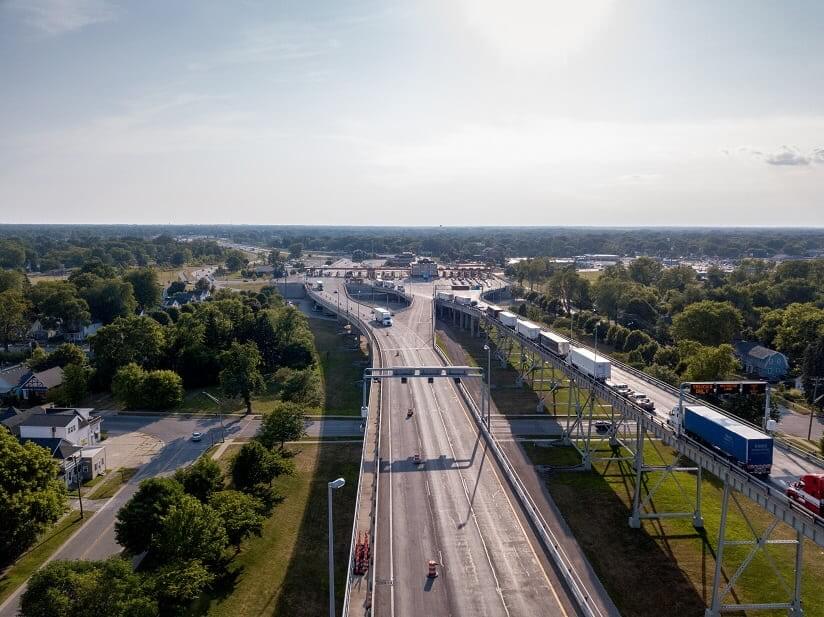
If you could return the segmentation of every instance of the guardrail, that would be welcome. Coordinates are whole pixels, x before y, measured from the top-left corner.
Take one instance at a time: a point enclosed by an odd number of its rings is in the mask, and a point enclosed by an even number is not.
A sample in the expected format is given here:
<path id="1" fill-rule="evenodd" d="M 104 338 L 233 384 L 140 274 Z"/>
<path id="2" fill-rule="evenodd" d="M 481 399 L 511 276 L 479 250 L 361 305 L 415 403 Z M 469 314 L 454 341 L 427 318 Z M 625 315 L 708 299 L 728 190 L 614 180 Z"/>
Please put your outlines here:
<path id="1" fill-rule="evenodd" d="M 360 506 L 360 489 L 362 481 L 366 448 L 362 447 L 358 481 L 358 489 L 356 496 L 348 562 L 346 583 L 342 613 L 342 617 L 348 617 L 349 611 L 350 594 L 353 574 L 355 549 L 357 541 L 357 532 L 358 514 Z M 376 352 L 378 348 L 377 340 L 367 325 L 359 316 L 347 312 L 346 316 L 349 320 L 358 324 L 358 328 L 369 338 L 373 365 L 380 362 L 380 356 Z M 307 285 L 307 295 L 314 301 L 323 306 L 332 312 L 336 312 L 339 310 L 337 306 L 321 297 Z M 380 448 L 380 435 L 381 429 L 379 412 L 377 420 L 377 437 L 375 458 L 377 462 Z M 371 551 L 370 562 L 374 563 L 374 537 L 370 537 L 370 543 Z M 374 590 L 374 567 L 370 566 L 373 582 L 369 589 L 370 596 Z M 377 479 L 380 475 L 376 469 L 376 486 L 375 501 L 377 501 Z M 377 516 L 375 516 L 375 527 L 377 524 Z M 372 604 L 370 597 L 368 604 Z"/>
<path id="2" fill-rule="evenodd" d="M 603 617 L 604 613 L 592 602 L 591 594 L 586 591 L 585 583 L 577 572 L 573 563 L 549 526 L 516 471 L 508 457 L 484 423 L 482 414 L 468 389 L 461 383 L 457 387 L 473 414 L 474 419 L 503 471 L 543 544 L 549 552 L 557 568 L 575 599 L 581 612 L 587 617 Z M 435 350 L 446 366 L 452 363 L 436 344 Z"/>
<path id="3" fill-rule="evenodd" d="M 524 344 L 538 352 L 544 359 L 563 371 L 570 378 L 594 391 L 598 397 L 619 409 L 630 409 L 636 420 L 646 427 L 650 428 L 667 443 L 706 468 L 719 478 L 727 477 L 732 480 L 736 488 L 778 518 L 786 522 L 812 539 L 818 544 L 824 546 L 824 518 L 798 506 L 788 498 L 784 493 L 750 475 L 713 451 L 684 435 L 679 435 L 658 416 L 649 414 L 611 389 L 574 368 L 558 357 L 551 354 L 532 341 L 512 330 L 512 335 Z M 445 301 L 438 300 L 443 303 L 462 310 L 477 314 L 479 318 L 495 323 L 486 313 L 476 308 Z M 789 511 L 794 512 L 813 524 L 812 530 L 790 516 Z M 785 510 L 780 512 L 779 505 Z"/>
<path id="4" fill-rule="evenodd" d="M 675 396 L 679 396 L 679 390 L 674 386 L 610 356 L 602 351 L 601 355 L 609 359 L 613 365 L 661 390 L 665 391 Z M 824 469 L 824 459 L 785 440 L 778 436 L 772 435 L 778 447 L 813 464 L 820 469 Z M 685 402 L 696 403 L 709 407 L 720 413 L 759 430 L 764 430 L 761 426 L 730 414 L 726 411 L 712 404 L 685 393 L 683 397 Z M 568 339 L 577 346 L 593 350 L 593 346 L 572 337 L 567 333 L 548 329 Z M 487 293 L 499 290 L 491 290 L 482 294 L 482 297 Z"/>

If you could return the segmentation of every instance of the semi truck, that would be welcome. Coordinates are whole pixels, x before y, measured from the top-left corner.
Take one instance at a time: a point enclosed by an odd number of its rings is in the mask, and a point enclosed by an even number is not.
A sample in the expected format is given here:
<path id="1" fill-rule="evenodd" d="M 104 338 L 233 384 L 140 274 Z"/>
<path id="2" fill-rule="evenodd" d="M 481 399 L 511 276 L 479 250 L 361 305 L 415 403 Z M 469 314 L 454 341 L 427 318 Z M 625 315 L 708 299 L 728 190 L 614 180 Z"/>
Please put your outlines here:
<path id="1" fill-rule="evenodd" d="M 797 503 L 806 509 L 819 516 L 824 514 L 824 474 L 807 474 L 802 476 L 799 480 L 790 484 L 786 490 L 786 494 L 793 502 Z"/>
<path id="2" fill-rule="evenodd" d="M 487 315 L 493 318 L 498 318 L 499 314 L 504 310 L 498 306 L 493 304 L 489 304 L 486 308 Z"/>
<path id="3" fill-rule="evenodd" d="M 504 325 L 515 329 L 518 318 L 517 315 L 508 311 L 501 311 L 498 315 L 498 320 Z"/>
<path id="4" fill-rule="evenodd" d="M 316 280 L 314 288 L 318 291 L 323 291 L 324 287 L 323 282 L 322 280 Z"/>
<path id="5" fill-rule="evenodd" d="M 718 451 L 728 459 L 748 472 L 760 476 L 769 475 L 773 458 L 773 438 L 764 432 L 705 406 L 695 405 L 684 405 L 683 409 L 677 406 L 672 410 L 668 421 L 679 433 L 683 432 L 694 439 Z"/>
<path id="6" fill-rule="evenodd" d="M 605 381 L 611 377 L 611 364 L 608 359 L 602 356 L 597 357 L 590 349 L 574 347 L 570 346 L 567 358 L 568 363 L 591 377 L 599 381 Z"/>
<path id="7" fill-rule="evenodd" d="M 456 294 L 454 298 L 454 299 L 457 304 L 464 305 L 470 305 L 471 303 L 471 297 L 467 296 L 461 295 Z"/>
<path id="8" fill-rule="evenodd" d="M 518 319 L 516 322 L 516 331 L 523 336 L 531 340 L 537 340 L 540 332 L 540 327 L 530 321 Z"/>
<path id="9" fill-rule="evenodd" d="M 392 319 L 391 312 L 387 309 L 380 307 L 376 307 L 374 310 L 375 320 L 379 325 L 386 326 L 392 326 Z"/>
<path id="10" fill-rule="evenodd" d="M 565 357 L 568 355 L 570 348 L 570 344 L 568 340 L 551 332 L 545 331 L 540 331 L 540 345 L 552 353 L 560 357 Z"/>
<path id="11" fill-rule="evenodd" d="M 436 298 L 443 301 L 449 301 L 449 302 L 453 301 L 454 296 L 455 295 L 450 292 L 442 291 L 437 291 L 436 294 Z"/>

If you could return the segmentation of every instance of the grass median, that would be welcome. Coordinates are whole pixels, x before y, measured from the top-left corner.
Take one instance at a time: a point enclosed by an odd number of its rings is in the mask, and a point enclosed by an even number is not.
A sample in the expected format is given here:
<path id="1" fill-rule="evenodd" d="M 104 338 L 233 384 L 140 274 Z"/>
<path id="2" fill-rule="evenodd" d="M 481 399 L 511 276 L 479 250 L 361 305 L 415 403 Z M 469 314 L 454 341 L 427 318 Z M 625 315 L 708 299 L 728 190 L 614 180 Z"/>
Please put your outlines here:
<path id="1" fill-rule="evenodd" d="M 107 499 L 113 496 L 119 489 L 124 484 L 139 470 L 136 468 L 121 468 L 114 471 L 109 471 L 102 481 L 97 483 L 91 491 L 84 496 L 88 499 Z"/>
<path id="2" fill-rule="evenodd" d="M 701 615 L 710 598 L 715 567 L 722 487 L 717 479 L 705 473 L 702 484 L 704 531 L 695 530 L 690 519 L 643 520 L 641 529 L 631 529 L 628 525 L 636 474 L 628 462 L 594 463 L 592 472 L 554 470 L 548 475 L 547 486 L 553 498 L 606 588 L 622 614 L 644 617 Z M 770 559 L 791 587 L 795 555 L 793 544 L 766 546 L 769 558 L 759 551 L 725 600 L 726 603 L 771 602 L 786 601 L 789 597 L 771 568 Z M 824 617 L 824 566 L 822 549 L 807 541 L 804 547 L 804 565 L 802 587 L 805 616 Z M 696 489 L 695 475 L 680 473 L 677 482 L 670 477 L 661 483 L 651 502 L 650 511 L 692 511 Z M 730 503 L 727 527 L 727 540 L 752 540 L 753 536 L 735 504 Z M 676 461 L 676 453 L 659 442 L 648 442 L 645 447 L 645 459 L 648 464 L 666 465 Z M 726 546 L 723 567 L 726 583 L 746 557 L 750 546 Z M 769 517 L 761 508 L 740 495 L 735 496 L 760 534 L 769 524 Z M 565 457 L 533 447 L 525 447 L 526 452 L 537 465 L 556 464 Z M 644 474 L 642 497 L 658 482 L 661 472 Z M 777 539 L 794 539 L 794 532 L 780 524 L 771 537 Z"/>
<path id="3" fill-rule="evenodd" d="M 30 550 L 25 553 L 0 576 L 0 604 L 4 601 L 37 570 L 42 566 L 51 555 L 76 532 L 91 515 L 87 514 L 85 518 L 81 520 L 79 511 L 72 510 L 50 527 L 43 532 Z"/>

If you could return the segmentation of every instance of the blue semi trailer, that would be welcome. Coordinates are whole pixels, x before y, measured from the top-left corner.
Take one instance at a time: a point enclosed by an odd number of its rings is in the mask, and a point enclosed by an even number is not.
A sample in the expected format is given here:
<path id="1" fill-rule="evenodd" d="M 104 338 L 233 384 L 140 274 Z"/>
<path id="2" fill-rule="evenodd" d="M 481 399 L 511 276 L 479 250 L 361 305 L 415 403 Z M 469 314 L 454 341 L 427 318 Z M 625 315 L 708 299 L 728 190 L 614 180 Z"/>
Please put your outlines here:
<path id="1" fill-rule="evenodd" d="M 770 474 L 773 457 L 773 438 L 767 434 L 719 412 L 704 406 L 684 405 L 682 418 L 678 407 L 672 410 L 670 423 L 691 437 L 717 450 L 751 474 L 764 476 Z"/>

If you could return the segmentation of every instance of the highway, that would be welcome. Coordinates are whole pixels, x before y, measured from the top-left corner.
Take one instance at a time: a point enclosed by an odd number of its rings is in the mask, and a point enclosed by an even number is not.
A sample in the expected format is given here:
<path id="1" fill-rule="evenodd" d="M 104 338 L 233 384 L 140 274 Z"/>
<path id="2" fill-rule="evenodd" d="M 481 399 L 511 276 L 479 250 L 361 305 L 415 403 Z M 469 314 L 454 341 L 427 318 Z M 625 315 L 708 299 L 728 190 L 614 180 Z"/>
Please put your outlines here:
<path id="1" fill-rule="evenodd" d="M 374 613 L 391 617 L 410 615 L 495 616 L 576 615 L 563 588 L 504 481 L 474 422 L 451 381 L 411 379 L 407 384 L 388 379 L 382 389 L 380 492 L 377 515 Z M 432 348 L 432 284 L 410 285 L 415 301 L 410 308 L 397 312 L 394 325 L 385 329 L 372 323 L 385 366 L 442 365 Z M 336 302 L 335 292 L 344 293 L 342 279 L 325 279 L 324 298 Z M 430 559 L 439 563 L 437 579 L 427 578 L 427 563 Z M 421 456 L 422 464 L 413 463 L 415 453 Z M 413 417 L 407 418 L 407 409 L 413 409 Z"/>

